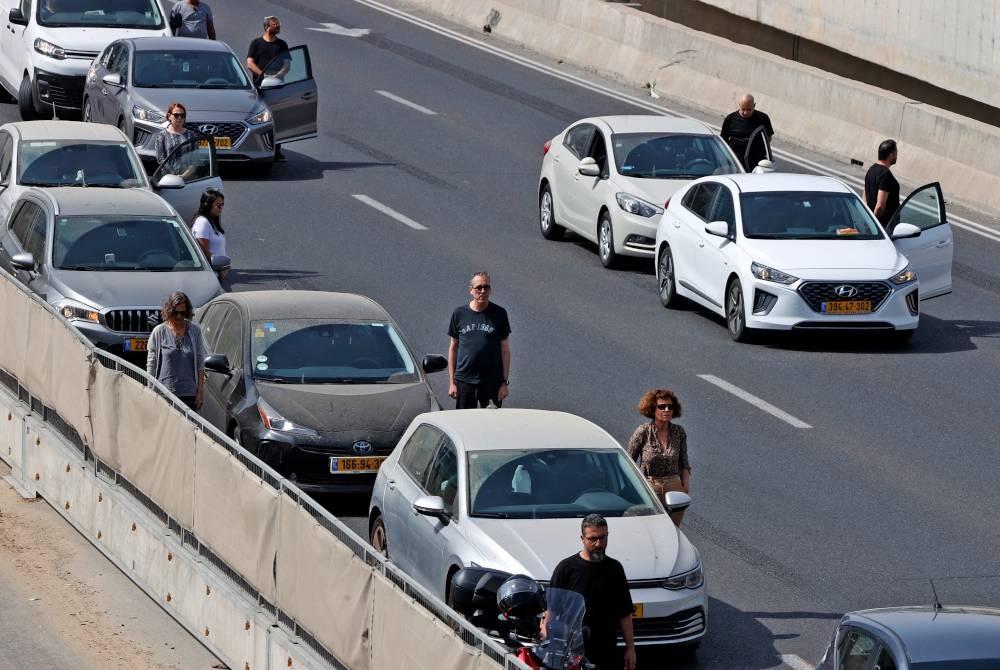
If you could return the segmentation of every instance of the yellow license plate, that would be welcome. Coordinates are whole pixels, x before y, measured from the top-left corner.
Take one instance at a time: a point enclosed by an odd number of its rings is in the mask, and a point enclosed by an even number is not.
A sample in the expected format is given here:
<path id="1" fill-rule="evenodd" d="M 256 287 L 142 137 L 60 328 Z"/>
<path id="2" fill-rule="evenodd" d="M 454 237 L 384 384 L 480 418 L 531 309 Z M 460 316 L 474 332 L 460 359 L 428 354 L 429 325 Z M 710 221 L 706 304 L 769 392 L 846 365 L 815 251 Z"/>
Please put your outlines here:
<path id="1" fill-rule="evenodd" d="M 632 618 L 643 618 L 643 603 L 634 603 L 633 606 Z"/>
<path id="2" fill-rule="evenodd" d="M 831 301 L 822 303 L 822 312 L 829 314 L 866 314 L 872 312 L 872 305 L 871 301 Z"/>
<path id="3" fill-rule="evenodd" d="M 226 136 L 214 136 L 213 138 L 216 149 L 232 149 L 232 141 L 230 137 Z"/>
<path id="4" fill-rule="evenodd" d="M 147 352 L 148 338 L 129 338 L 124 341 L 124 350 L 128 352 Z"/>
<path id="5" fill-rule="evenodd" d="M 376 457 L 331 457 L 330 462 L 330 470 L 333 474 L 356 473 L 372 473 L 377 472 L 381 464 L 387 457 L 380 456 Z"/>

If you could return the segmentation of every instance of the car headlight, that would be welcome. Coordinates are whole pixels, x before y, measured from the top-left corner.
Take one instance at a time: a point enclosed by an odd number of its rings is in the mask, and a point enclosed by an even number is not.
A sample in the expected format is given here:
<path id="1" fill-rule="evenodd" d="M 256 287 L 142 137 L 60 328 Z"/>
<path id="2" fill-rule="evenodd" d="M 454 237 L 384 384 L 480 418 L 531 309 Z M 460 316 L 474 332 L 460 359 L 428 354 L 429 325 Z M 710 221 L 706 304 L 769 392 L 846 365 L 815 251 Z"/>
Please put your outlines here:
<path id="1" fill-rule="evenodd" d="M 672 590 L 693 589 L 700 587 L 704 582 L 702 567 L 700 562 L 694 569 L 668 577 L 661 585 L 661 587 Z"/>
<path id="2" fill-rule="evenodd" d="M 257 403 L 257 409 L 264 425 L 268 430 L 272 430 L 277 432 L 294 434 L 313 437 L 319 436 L 315 430 L 297 425 L 290 421 L 282 417 L 262 399 L 259 399 Z"/>
<path id="3" fill-rule="evenodd" d="M 39 53 L 54 59 L 64 60 L 67 57 L 64 49 L 59 46 L 40 38 L 36 38 L 34 42 L 34 49 Z"/>
<path id="4" fill-rule="evenodd" d="M 664 209 L 630 194 L 623 192 L 617 192 L 616 197 L 617 203 L 622 210 L 632 214 L 648 218 L 662 213 Z"/>
<path id="5" fill-rule="evenodd" d="M 133 106 L 132 113 L 133 117 L 140 120 L 159 124 L 167 121 L 165 114 L 153 109 L 144 108 L 136 105 L 137 106 Z"/>
<path id="6" fill-rule="evenodd" d="M 908 266 L 894 276 L 890 277 L 889 281 L 896 285 L 901 285 L 913 282 L 917 280 L 917 273 Z"/>
<path id="7" fill-rule="evenodd" d="M 88 307 L 80 306 L 73 304 L 64 304 L 60 309 L 61 315 L 68 320 L 82 320 L 94 323 L 100 323 L 100 315 L 98 311 Z"/>
<path id="8" fill-rule="evenodd" d="M 261 124 L 270 122 L 272 119 L 271 111 L 266 107 L 247 117 L 247 121 L 252 124 Z"/>
<path id="9" fill-rule="evenodd" d="M 799 280 L 797 277 L 791 275 L 755 262 L 751 264 L 751 273 L 758 279 L 784 284 L 791 284 Z"/>

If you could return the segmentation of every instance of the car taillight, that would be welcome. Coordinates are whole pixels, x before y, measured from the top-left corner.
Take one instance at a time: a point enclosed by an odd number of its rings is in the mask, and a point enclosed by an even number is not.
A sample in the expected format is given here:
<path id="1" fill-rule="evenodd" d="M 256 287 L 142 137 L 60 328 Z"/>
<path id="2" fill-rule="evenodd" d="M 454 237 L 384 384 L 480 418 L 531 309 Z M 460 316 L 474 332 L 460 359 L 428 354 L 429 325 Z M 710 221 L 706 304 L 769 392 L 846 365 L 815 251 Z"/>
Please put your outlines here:
<path id="1" fill-rule="evenodd" d="M 548 153 L 549 150 L 551 146 L 551 140 L 547 140 L 543 145 L 543 156 Z"/>

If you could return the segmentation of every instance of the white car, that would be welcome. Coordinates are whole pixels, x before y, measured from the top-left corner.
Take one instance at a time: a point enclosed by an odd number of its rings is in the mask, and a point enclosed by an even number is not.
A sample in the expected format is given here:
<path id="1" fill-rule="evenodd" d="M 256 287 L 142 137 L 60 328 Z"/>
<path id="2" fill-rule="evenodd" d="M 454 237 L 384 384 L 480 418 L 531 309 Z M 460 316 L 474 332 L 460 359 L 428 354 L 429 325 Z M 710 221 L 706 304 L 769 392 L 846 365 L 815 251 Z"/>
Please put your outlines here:
<path id="1" fill-rule="evenodd" d="M 620 255 L 653 258 L 656 228 L 665 203 L 677 189 L 698 178 L 708 175 L 739 173 L 744 171 L 736 157 L 722 139 L 703 123 L 693 120 L 651 115 L 590 117 L 575 123 L 545 144 L 538 189 L 539 219 L 542 236 L 549 240 L 561 239 L 566 229 L 598 244 L 598 256 L 605 267 L 612 267 Z"/>
<path id="2" fill-rule="evenodd" d="M 4 5 L 6 28 L 0 32 L 0 83 L 18 102 L 21 119 L 51 118 L 53 113 L 78 112 L 81 108 L 84 79 L 91 62 L 101 50 L 116 39 L 147 36 L 170 36 L 166 21 L 157 0 L 8 0 Z"/>
<path id="3" fill-rule="evenodd" d="M 610 536 L 609 554 L 623 563 L 635 608 L 633 624 L 637 645 L 672 644 L 693 650 L 706 632 L 707 595 L 699 552 L 674 524 L 628 455 L 611 435 L 588 420 L 562 412 L 510 408 L 442 411 L 417 415 L 378 472 L 370 505 L 369 526 L 372 545 L 428 589 L 447 602 L 450 577 L 462 567 L 477 566 L 524 574 L 546 583 L 559 561 L 581 550 L 580 521 L 588 512 L 602 513 L 608 520 Z M 682 509 L 691 502 L 686 493 L 667 493 L 670 509 Z"/>
<path id="4" fill-rule="evenodd" d="M 157 193 L 167 201 L 190 226 L 198 206 L 201 194 L 207 188 L 222 189 L 222 179 L 218 176 L 214 149 L 205 143 L 201 146 L 178 147 L 188 164 L 194 167 L 187 181 L 175 175 L 162 175 L 159 166 L 152 182 L 146 175 L 136 151 L 122 131 L 115 127 L 74 121 L 53 120 L 12 122 L 0 126 L 0 223 L 6 221 L 14 202 L 30 187 L 77 186 L 98 189 L 136 188 Z"/>
<path id="5" fill-rule="evenodd" d="M 810 175 L 772 173 L 707 177 L 692 183 L 674 195 L 661 219 L 656 234 L 656 273 L 661 304 L 673 308 L 685 297 L 726 318 L 731 338 L 744 342 L 755 329 L 879 330 L 888 332 L 900 345 L 908 341 L 919 323 L 919 301 L 950 292 L 953 240 L 939 183 L 923 186 L 906 198 L 885 230 L 855 192 L 835 178 Z"/>

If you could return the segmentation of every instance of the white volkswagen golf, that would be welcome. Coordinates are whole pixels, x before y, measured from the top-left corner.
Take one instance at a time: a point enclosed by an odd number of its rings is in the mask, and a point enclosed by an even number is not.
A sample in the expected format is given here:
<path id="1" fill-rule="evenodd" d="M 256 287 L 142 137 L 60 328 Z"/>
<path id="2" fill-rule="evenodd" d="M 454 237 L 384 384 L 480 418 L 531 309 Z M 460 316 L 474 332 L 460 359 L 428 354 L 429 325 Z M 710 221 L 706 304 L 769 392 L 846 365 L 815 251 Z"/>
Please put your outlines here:
<path id="1" fill-rule="evenodd" d="M 670 200 L 656 232 L 656 273 L 661 304 L 675 308 L 683 296 L 726 318 L 731 338 L 744 342 L 755 329 L 859 329 L 887 331 L 901 345 L 910 339 L 919 322 L 919 301 L 950 292 L 953 240 L 939 183 L 928 184 L 914 191 L 902 204 L 887 227 L 883 228 L 857 194 L 837 179 L 822 176 L 772 173 L 705 177 L 679 190 Z"/>

